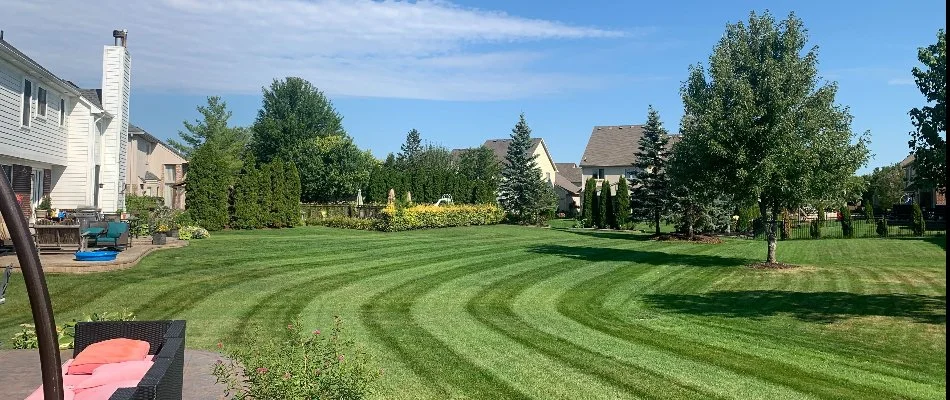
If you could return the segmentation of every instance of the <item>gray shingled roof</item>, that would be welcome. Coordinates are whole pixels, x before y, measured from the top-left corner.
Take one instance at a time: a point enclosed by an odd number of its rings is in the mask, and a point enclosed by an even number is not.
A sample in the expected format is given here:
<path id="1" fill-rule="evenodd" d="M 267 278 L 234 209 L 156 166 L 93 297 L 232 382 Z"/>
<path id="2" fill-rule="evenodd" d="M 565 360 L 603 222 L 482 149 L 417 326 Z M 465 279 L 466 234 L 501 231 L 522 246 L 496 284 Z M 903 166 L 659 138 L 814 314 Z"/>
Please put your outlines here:
<path id="1" fill-rule="evenodd" d="M 499 163 L 504 163 L 511 140 L 512 139 L 491 139 L 486 141 L 483 145 L 493 151 Z M 541 138 L 532 138 L 531 152 L 534 152 L 541 143 Z"/>
<path id="2" fill-rule="evenodd" d="M 102 96 L 101 93 L 101 89 L 81 89 L 80 87 L 79 91 L 81 96 L 94 105 L 102 110 L 103 108 L 101 100 Z"/>
<path id="3" fill-rule="evenodd" d="M 912 164 L 915 160 L 915 154 L 911 153 L 900 162 L 900 166 L 905 168 Z"/>
<path id="4" fill-rule="evenodd" d="M 555 178 L 555 185 L 564 189 L 571 193 L 580 193 L 581 191 L 580 187 L 571 182 L 568 178 L 564 177 L 561 173 L 556 173 Z"/>
<path id="5" fill-rule="evenodd" d="M 143 129 L 130 123 L 128 125 L 128 129 L 129 135 L 134 136 L 140 136 L 144 138 L 148 142 L 160 144 L 176 154 L 187 160 L 187 157 L 183 154 L 177 149 L 169 145 L 163 141 L 152 135 Z"/>
<path id="6" fill-rule="evenodd" d="M 638 143 L 643 134 L 643 125 L 620 125 L 616 126 L 594 126 L 579 166 L 624 166 L 631 165 L 637 160 L 635 155 L 638 150 Z M 670 134 L 668 146 L 671 147 L 682 139 L 680 134 Z"/>
<path id="7" fill-rule="evenodd" d="M 576 163 L 556 163 L 557 170 L 559 175 L 561 175 L 570 182 L 577 186 L 580 186 L 582 182 L 582 169 L 578 167 Z"/>

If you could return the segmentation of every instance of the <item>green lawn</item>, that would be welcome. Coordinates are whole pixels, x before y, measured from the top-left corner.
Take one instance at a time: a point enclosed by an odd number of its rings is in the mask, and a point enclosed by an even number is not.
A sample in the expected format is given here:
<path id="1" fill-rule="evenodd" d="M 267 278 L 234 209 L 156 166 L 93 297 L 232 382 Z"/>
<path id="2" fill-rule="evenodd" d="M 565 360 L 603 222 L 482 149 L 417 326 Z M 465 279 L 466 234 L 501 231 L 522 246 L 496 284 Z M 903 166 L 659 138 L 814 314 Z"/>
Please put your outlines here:
<path id="1" fill-rule="evenodd" d="M 86 312 L 132 310 L 142 319 L 181 318 L 188 320 L 188 347 L 213 349 L 217 343 L 241 344 L 248 329 L 261 325 L 278 330 L 299 313 L 307 328 L 325 328 L 337 314 L 386 371 L 379 387 L 379 399 L 504 398 L 828 398 L 945 398 L 946 306 L 945 239 L 863 239 L 778 242 L 779 261 L 804 265 L 795 270 L 761 271 L 743 266 L 764 257 L 764 241 L 730 240 L 718 245 L 650 241 L 640 234 L 494 226 L 393 233 L 389 234 L 313 227 L 288 230 L 220 233 L 185 248 L 154 253 L 133 269 L 111 273 L 49 276 L 54 308 L 60 321 Z M 31 320 L 21 279 L 15 278 L 0 312 L 0 338 L 8 339 L 18 323 Z"/>

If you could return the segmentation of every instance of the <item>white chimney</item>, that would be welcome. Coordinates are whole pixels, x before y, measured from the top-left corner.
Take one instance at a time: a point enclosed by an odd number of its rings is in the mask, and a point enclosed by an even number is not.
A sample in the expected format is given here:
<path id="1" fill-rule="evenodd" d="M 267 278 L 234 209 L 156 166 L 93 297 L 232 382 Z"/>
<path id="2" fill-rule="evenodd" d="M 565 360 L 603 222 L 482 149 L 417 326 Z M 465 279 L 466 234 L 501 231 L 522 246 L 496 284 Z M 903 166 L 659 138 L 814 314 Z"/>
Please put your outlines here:
<path id="1" fill-rule="evenodd" d="M 131 57 L 127 49 L 127 30 L 113 30 L 114 45 L 104 46 L 103 59 L 102 92 L 102 104 L 105 111 L 112 115 L 112 119 L 109 123 L 102 138 L 102 154 L 100 176 L 101 187 L 100 192 L 100 206 L 103 212 L 110 213 L 125 208 L 125 191 L 129 113 L 129 102 L 131 86 Z"/>

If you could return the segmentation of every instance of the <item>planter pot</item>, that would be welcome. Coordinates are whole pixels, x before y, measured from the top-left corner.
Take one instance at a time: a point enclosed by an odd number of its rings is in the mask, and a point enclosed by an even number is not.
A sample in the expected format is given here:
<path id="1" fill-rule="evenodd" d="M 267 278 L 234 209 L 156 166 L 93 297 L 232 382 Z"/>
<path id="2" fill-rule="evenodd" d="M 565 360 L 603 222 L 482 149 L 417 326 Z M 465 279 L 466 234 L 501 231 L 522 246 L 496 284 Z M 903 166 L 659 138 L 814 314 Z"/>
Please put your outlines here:
<path id="1" fill-rule="evenodd" d="M 152 236 L 152 244 L 155 245 L 162 245 L 166 244 L 166 241 L 167 237 L 165 233 L 153 233 Z"/>
<path id="2" fill-rule="evenodd" d="M 174 229 L 169 231 L 166 236 L 171 238 L 176 239 L 178 238 L 178 229 Z"/>

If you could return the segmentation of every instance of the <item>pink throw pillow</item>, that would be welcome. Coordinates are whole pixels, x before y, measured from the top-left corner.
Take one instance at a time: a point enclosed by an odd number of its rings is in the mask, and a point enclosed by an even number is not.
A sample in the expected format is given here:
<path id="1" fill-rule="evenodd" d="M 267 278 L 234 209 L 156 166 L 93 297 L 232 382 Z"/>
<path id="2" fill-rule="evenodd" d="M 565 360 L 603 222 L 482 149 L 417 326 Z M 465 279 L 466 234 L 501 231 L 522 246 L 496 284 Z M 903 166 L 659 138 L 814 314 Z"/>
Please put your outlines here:
<path id="1" fill-rule="evenodd" d="M 134 387 L 138 385 L 138 381 L 120 381 L 85 390 L 75 394 L 73 400 L 107 400 L 114 394 L 117 389 L 128 387 Z"/>
<path id="2" fill-rule="evenodd" d="M 80 383 L 73 388 L 77 394 L 89 389 L 117 382 L 132 381 L 136 382 L 135 386 L 140 382 L 148 370 L 154 363 L 151 361 L 128 361 L 124 362 L 105 364 L 95 369 L 91 375 L 87 375 L 87 378 Z"/>
<path id="3" fill-rule="evenodd" d="M 150 348 L 150 344 L 145 341 L 122 338 L 118 338 L 95 343 L 88 346 L 79 353 L 68 368 L 67 373 L 72 375 L 81 374 L 90 374 L 98 367 L 104 364 L 128 361 L 139 361 L 144 360 Z"/>

